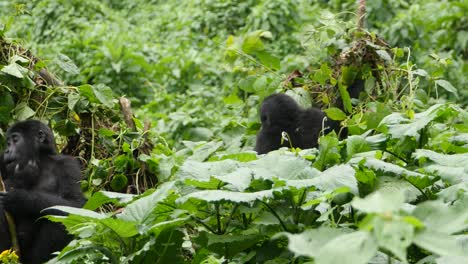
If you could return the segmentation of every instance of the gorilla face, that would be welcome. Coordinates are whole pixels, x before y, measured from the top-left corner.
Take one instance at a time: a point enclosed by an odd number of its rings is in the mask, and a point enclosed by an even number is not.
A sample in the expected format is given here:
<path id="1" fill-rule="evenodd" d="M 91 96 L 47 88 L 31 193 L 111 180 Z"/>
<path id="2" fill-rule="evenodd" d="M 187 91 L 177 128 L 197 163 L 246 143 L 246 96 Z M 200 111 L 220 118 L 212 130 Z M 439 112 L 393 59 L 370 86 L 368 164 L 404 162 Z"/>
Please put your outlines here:
<path id="1" fill-rule="evenodd" d="M 53 135 L 53 133 L 48 126 L 39 121 L 33 120 L 28 120 L 16 124 L 7 131 L 7 148 L 4 153 L 4 161 L 7 166 L 13 163 L 16 164 L 24 164 L 31 160 L 37 160 L 39 155 L 50 155 L 55 154 L 55 141 Z"/>
<path id="2" fill-rule="evenodd" d="M 7 165 L 11 163 L 16 161 L 20 157 L 24 157 L 28 155 L 27 150 L 30 148 L 26 144 L 25 138 L 19 133 L 15 132 L 8 135 L 7 136 L 7 149 L 5 150 L 4 157 L 4 161 Z"/>

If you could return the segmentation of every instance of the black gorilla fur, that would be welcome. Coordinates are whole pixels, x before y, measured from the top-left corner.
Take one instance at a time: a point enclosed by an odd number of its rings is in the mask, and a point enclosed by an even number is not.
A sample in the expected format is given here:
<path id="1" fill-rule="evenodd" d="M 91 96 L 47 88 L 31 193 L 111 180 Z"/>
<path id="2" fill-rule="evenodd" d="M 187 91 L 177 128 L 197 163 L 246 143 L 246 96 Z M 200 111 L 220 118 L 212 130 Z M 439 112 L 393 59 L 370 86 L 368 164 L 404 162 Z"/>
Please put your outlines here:
<path id="1" fill-rule="evenodd" d="M 262 126 L 260 131 L 258 132 L 255 150 L 260 154 L 268 153 L 270 151 L 289 146 L 298 147 L 302 149 L 316 147 L 319 135 L 322 130 L 327 133 L 333 129 L 337 130 L 339 126 L 338 122 L 326 119 L 325 113 L 317 108 L 302 109 L 292 98 L 284 94 L 274 94 L 265 98 L 261 107 L 261 120 Z M 291 142 L 285 141 L 281 144 L 282 133 L 284 130 L 288 135 Z"/>
<path id="2" fill-rule="evenodd" d="M 16 227 L 17 236 L 20 248 L 21 262 L 25 264 L 36 263 L 43 263 L 52 257 L 51 253 L 62 250 L 71 239 L 61 224 L 51 222 L 46 219 L 38 219 L 45 215 L 63 215 L 63 213 L 46 208 L 59 205 L 79 207 L 83 206 L 85 200 L 79 184 L 81 173 L 79 162 L 71 156 L 57 154 L 55 140 L 52 132 L 49 127 L 37 120 L 29 120 L 15 123 L 7 132 L 7 148 L 0 157 L 0 171 L 6 187 L 6 192 L 0 194 L 0 252 L 11 247 L 10 235 L 3 211 L 9 212 L 13 216 Z"/>
<path id="3" fill-rule="evenodd" d="M 289 147 L 290 145 L 303 149 L 317 147 L 319 134 L 322 130 L 325 134 L 333 130 L 339 135 L 341 139 L 346 138 L 348 132 L 346 127 L 340 128 L 340 123 L 329 119 L 325 119 L 326 115 L 321 109 L 317 108 L 301 109 L 292 98 L 284 94 L 274 94 L 265 98 L 261 107 L 261 119 L 262 127 L 257 135 L 256 145 L 255 149 L 259 154 L 263 154 L 281 147 Z M 365 82 L 362 78 L 358 78 L 347 88 L 350 98 L 358 98 L 360 94 L 364 89 Z M 283 131 L 289 134 L 291 142 L 284 141 L 281 145 L 281 139 Z M 345 112 L 343 100 L 339 97 L 335 106 Z"/>

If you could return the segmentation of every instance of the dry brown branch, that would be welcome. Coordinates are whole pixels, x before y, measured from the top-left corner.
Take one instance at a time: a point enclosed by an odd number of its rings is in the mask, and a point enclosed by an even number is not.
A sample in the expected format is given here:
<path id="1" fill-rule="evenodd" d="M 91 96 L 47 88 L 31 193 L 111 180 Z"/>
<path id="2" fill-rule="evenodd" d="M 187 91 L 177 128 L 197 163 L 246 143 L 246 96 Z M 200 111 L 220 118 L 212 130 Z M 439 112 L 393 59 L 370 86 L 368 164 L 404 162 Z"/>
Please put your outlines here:
<path id="1" fill-rule="evenodd" d="M 133 119 L 133 115 L 130 102 L 127 98 L 123 97 L 120 97 L 119 101 L 124 118 L 125 122 L 126 122 L 127 126 L 133 130 L 135 129 L 135 124 Z"/>

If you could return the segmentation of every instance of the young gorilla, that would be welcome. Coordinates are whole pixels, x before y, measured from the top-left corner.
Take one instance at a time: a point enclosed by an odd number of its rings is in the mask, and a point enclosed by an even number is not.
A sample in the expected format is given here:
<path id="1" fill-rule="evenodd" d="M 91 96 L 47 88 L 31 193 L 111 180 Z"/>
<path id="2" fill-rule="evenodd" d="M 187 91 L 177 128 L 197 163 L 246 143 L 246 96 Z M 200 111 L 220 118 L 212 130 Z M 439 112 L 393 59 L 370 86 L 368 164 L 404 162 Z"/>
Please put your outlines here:
<path id="1" fill-rule="evenodd" d="M 332 129 L 338 130 L 339 126 L 338 122 L 326 119 L 326 114 L 317 108 L 301 109 L 297 103 L 290 97 L 284 94 L 274 94 L 265 98 L 261 107 L 261 120 L 262 126 L 257 135 L 256 145 L 255 149 L 259 154 L 263 154 L 281 147 L 290 147 L 290 143 L 294 147 L 298 147 L 302 149 L 317 147 L 319 134 L 324 127 L 327 134 Z M 282 133 L 284 130 L 289 136 L 290 142 L 286 141 L 281 144 Z"/>
<path id="2" fill-rule="evenodd" d="M 69 156 L 57 154 L 54 136 L 49 127 L 37 120 L 29 120 L 15 123 L 7 132 L 7 148 L 0 158 L 0 171 L 6 187 L 6 192 L 0 193 L 0 252 L 11 247 L 10 236 L 8 229 L 8 225 L 5 220 L 4 211 L 8 212 L 13 216 L 16 227 L 17 236 L 20 248 L 21 262 L 25 264 L 36 263 L 43 263 L 52 257 L 51 253 L 62 250 L 71 239 L 61 224 L 51 222 L 46 219 L 38 219 L 46 214 L 63 215 L 63 213 L 46 208 L 58 205 L 77 207 L 83 206 L 85 199 L 80 188 L 81 172 L 78 161 Z"/>

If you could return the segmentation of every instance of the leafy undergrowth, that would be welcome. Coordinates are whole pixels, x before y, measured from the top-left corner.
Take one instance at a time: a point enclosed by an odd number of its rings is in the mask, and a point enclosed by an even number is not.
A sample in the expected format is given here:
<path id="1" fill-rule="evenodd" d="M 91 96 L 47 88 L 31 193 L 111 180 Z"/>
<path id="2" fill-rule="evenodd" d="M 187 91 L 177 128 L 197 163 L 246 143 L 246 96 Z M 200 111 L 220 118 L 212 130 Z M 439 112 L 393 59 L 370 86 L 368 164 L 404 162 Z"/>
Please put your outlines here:
<path id="1" fill-rule="evenodd" d="M 341 142 L 332 134 L 320 138 L 320 150 L 291 150 L 283 149 L 261 156 L 248 152 L 226 155 L 213 155 L 209 161 L 202 162 L 206 157 L 204 151 L 187 159 L 172 180 L 139 196 L 133 196 L 107 192 L 98 192 L 89 200 L 84 209 L 60 208 L 70 213 L 68 217 L 54 219 L 65 224 L 68 230 L 79 237 L 58 256 L 59 263 L 94 261 L 109 263 L 286 263 L 404 263 L 463 263 L 467 261 L 468 191 L 468 113 L 453 104 L 436 104 L 410 118 L 397 112 L 385 117 L 377 129 L 382 132 L 371 135 L 352 136 Z M 96 208 L 109 203 L 122 208 L 114 213 L 94 212 Z"/>

